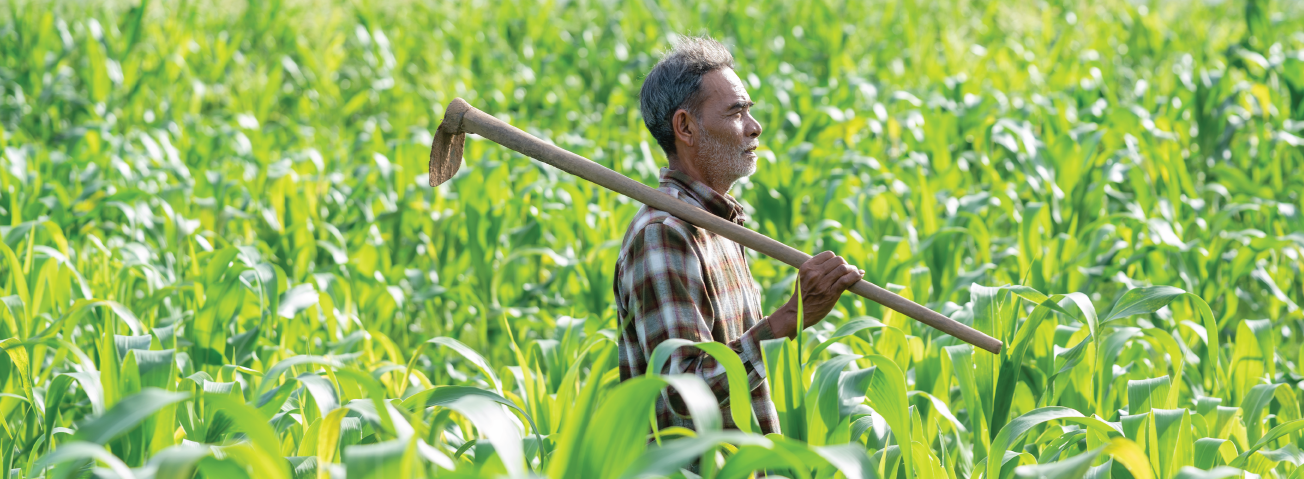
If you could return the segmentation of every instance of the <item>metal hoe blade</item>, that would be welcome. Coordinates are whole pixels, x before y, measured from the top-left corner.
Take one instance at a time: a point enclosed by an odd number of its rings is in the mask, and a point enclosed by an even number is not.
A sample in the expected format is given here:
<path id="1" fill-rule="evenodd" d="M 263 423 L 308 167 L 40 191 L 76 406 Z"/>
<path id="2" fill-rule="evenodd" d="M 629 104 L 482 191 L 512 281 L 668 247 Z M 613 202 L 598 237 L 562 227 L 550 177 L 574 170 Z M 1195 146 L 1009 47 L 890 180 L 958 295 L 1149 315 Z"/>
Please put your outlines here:
<path id="1" fill-rule="evenodd" d="M 457 172 L 462 164 L 465 139 L 465 132 L 462 128 L 462 120 L 464 115 L 471 106 L 458 97 L 449 104 L 444 117 L 434 136 L 429 161 L 429 186 L 434 187 L 440 185 L 452 178 Z"/>

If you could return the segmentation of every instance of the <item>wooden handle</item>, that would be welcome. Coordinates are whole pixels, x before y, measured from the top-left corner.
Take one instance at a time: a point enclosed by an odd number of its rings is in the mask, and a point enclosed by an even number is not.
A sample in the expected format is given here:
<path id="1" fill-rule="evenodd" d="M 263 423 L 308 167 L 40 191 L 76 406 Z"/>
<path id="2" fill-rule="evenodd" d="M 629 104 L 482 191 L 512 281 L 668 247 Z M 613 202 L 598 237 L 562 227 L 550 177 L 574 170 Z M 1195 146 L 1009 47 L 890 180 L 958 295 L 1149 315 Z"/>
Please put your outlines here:
<path id="1" fill-rule="evenodd" d="M 448 111 L 458 110 L 462 117 L 460 130 L 479 135 L 518 152 L 658 209 L 668 212 L 690 223 L 721 235 L 746 247 L 798 268 L 812 256 L 747 228 L 726 220 L 627 177 L 606 167 L 535 137 L 457 99 L 450 103 Z M 861 279 L 848 290 L 994 354 L 999 354 L 1003 344 L 994 338 L 921 305 Z"/>

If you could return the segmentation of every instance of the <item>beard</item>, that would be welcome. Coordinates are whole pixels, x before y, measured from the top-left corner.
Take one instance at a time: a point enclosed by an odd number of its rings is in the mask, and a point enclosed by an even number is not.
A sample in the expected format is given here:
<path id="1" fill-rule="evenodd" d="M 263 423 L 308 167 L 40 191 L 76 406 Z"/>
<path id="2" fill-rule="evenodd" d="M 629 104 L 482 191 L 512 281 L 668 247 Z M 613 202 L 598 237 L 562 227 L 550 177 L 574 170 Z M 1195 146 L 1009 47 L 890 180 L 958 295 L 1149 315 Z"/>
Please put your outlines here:
<path id="1" fill-rule="evenodd" d="M 705 131 L 699 155 L 703 161 L 700 168 L 707 183 L 713 186 L 719 186 L 727 189 L 740 179 L 752 175 L 756 170 L 756 157 L 754 153 L 747 150 L 757 147 L 758 142 L 754 140 L 743 143 L 732 142 L 721 136 L 717 136 Z"/>

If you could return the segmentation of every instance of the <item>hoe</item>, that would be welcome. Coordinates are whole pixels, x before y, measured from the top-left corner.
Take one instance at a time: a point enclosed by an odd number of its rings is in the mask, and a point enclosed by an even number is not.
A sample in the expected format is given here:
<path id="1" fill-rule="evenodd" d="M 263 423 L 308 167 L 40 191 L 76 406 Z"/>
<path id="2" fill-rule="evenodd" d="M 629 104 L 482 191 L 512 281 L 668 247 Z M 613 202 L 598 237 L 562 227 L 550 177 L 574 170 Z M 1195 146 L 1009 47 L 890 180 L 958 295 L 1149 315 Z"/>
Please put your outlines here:
<path id="1" fill-rule="evenodd" d="M 434 137 L 429 162 L 429 184 L 433 187 L 442 184 L 455 175 L 462 163 L 465 133 L 473 133 L 520 153 L 653 207 L 670 213 L 690 223 L 713 232 L 794 267 L 799 267 L 812 256 L 752 230 L 721 218 L 564 149 L 548 143 L 471 106 L 460 97 L 450 103 Z M 862 279 L 848 290 L 994 354 L 999 354 L 1003 344 L 994 338 L 921 305 Z"/>

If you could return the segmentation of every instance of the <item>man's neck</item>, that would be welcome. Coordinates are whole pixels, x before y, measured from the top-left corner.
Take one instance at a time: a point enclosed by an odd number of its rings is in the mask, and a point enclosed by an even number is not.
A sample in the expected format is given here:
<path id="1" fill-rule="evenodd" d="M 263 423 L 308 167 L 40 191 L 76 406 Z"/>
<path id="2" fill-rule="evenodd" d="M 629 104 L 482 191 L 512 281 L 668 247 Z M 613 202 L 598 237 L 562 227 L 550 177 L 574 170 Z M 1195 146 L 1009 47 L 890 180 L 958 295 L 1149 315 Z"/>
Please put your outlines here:
<path id="1" fill-rule="evenodd" d="M 705 174 L 703 170 L 697 167 L 695 161 L 682 161 L 676 156 L 668 157 L 668 168 L 679 171 L 689 176 L 689 177 L 706 185 L 721 195 L 727 195 L 734 182 L 731 181 L 726 184 L 718 184 L 723 182 L 710 177 Z"/>

